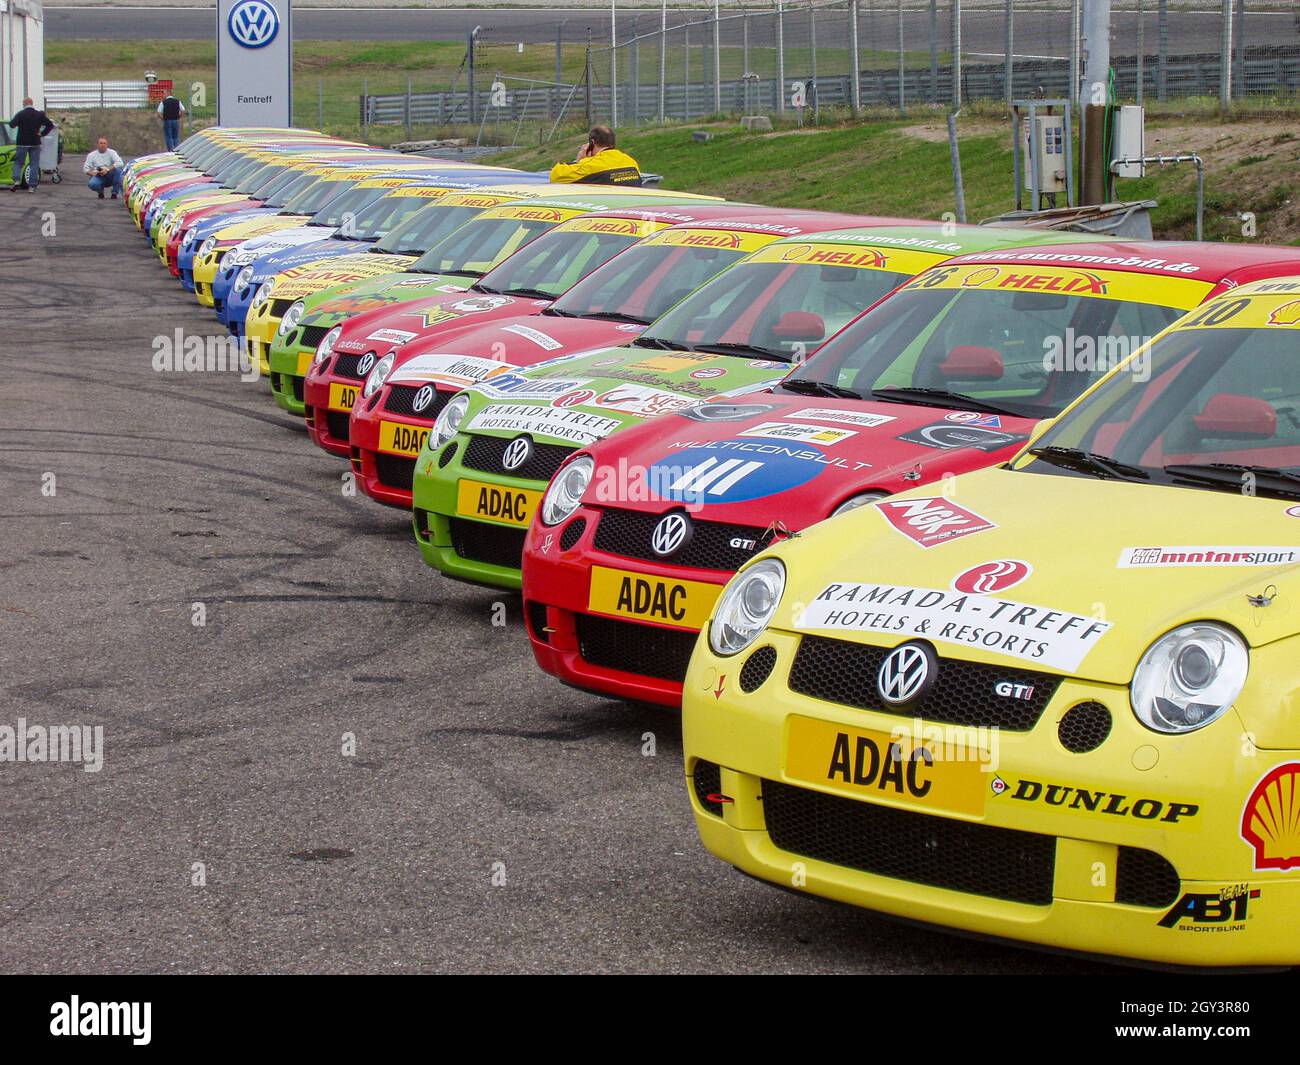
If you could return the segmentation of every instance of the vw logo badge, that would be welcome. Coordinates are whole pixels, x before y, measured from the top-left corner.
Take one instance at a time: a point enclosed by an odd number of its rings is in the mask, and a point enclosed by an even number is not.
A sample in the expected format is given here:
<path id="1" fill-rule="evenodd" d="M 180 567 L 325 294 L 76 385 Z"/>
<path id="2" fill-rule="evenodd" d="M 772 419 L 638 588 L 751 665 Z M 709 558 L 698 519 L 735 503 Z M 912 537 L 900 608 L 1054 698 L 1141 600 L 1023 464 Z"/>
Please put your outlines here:
<path id="1" fill-rule="evenodd" d="M 427 409 L 433 401 L 435 396 L 435 389 L 430 385 L 423 385 L 416 393 L 412 401 L 412 405 L 414 412 L 419 413 Z"/>
<path id="2" fill-rule="evenodd" d="M 927 692 L 935 677 L 937 663 L 927 647 L 917 643 L 909 643 L 896 648 L 886 656 L 878 672 L 877 679 L 878 692 L 885 703 L 896 706 L 914 702 Z"/>
<path id="3" fill-rule="evenodd" d="M 357 365 L 356 372 L 359 377 L 363 377 L 369 374 L 376 361 L 376 356 L 375 352 L 368 352 L 362 356 Z"/>
<path id="4" fill-rule="evenodd" d="M 280 26 L 280 18 L 274 6 L 266 0 L 243 0 L 231 9 L 228 19 L 228 29 L 233 39 L 244 48 L 257 49 L 269 45 L 277 36 Z"/>
<path id="5" fill-rule="evenodd" d="M 512 471 L 522 466 L 531 456 L 533 452 L 533 445 L 530 438 L 526 436 L 521 436 L 514 439 L 506 448 L 502 457 L 502 465 L 505 470 Z"/>
<path id="6" fill-rule="evenodd" d="M 684 545 L 692 529 L 690 522 L 683 513 L 671 513 L 664 516 L 654 527 L 651 538 L 651 549 L 660 557 L 670 557 L 679 551 Z"/>

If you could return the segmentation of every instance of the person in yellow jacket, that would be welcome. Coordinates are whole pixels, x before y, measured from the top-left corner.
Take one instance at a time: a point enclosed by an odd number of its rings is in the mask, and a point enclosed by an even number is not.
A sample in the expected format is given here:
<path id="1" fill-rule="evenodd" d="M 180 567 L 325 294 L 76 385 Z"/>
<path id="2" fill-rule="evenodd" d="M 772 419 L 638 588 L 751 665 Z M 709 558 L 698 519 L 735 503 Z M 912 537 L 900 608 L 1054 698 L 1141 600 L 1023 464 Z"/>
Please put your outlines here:
<path id="1" fill-rule="evenodd" d="M 641 174 L 636 160 L 615 147 L 615 135 L 607 126 L 598 125 L 591 128 L 588 141 L 580 151 L 573 163 L 557 163 L 550 172 L 550 181 L 560 183 L 581 183 L 641 186 Z"/>

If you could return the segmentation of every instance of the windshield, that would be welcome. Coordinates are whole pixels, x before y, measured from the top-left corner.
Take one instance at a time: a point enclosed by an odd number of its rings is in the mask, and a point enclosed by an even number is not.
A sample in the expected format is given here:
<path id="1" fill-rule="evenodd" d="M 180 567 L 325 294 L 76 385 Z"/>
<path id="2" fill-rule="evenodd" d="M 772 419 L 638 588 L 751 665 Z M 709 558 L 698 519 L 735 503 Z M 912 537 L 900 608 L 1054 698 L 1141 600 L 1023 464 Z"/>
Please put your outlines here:
<path id="1" fill-rule="evenodd" d="M 350 225 L 344 224 L 344 231 L 339 234 L 350 239 L 375 240 L 386 235 L 421 209 L 431 203 L 431 199 L 412 196 L 395 196 L 386 193 L 380 198 L 369 203 L 356 211 Z"/>
<path id="2" fill-rule="evenodd" d="M 1100 376 L 1183 313 L 1178 309 L 1137 302 L 1045 292 L 909 287 L 892 296 L 809 357 L 786 385 L 798 388 L 803 381 L 823 383 L 844 394 L 994 411 L 1038 419 L 1056 415 Z M 921 390 L 919 395 L 891 394 L 891 390 Z"/>
<path id="3" fill-rule="evenodd" d="M 635 344 L 679 349 L 756 355 L 797 362 L 809 350 L 910 276 L 892 271 L 849 266 L 750 261 L 725 272 L 657 319 Z"/>
<path id="4" fill-rule="evenodd" d="M 546 313 L 582 317 L 608 317 L 646 324 L 657 318 L 677 302 L 747 254 L 745 250 L 649 243 L 633 248 L 593 272 L 565 293 Z"/>
<path id="5" fill-rule="evenodd" d="M 486 274 L 478 286 L 480 290 L 546 298 L 553 298 L 564 292 L 591 271 L 639 240 L 637 234 L 558 231 L 545 234 Z"/>
<path id="6" fill-rule="evenodd" d="M 268 184 L 284 170 L 284 164 L 273 163 L 269 164 L 263 164 L 236 185 L 236 191 L 243 193 L 252 193 Z"/>
<path id="7" fill-rule="evenodd" d="M 385 252 L 400 254 L 419 254 L 434 246 L 481 212 L 480 207 L 442 205 L 435 203 L 417 212 L 391 231 L 377 243 L 377 248 Z"/>
<path id="8" fill-rule="evenodd" d="M 333 198 L 353 187 L 358 179 L 345 177 L 333 177 L 331 178 L 320 178 L 286 201 L 284 207 L 286 212 L 308 215 L 314 214 Z"/>
<path id="9" fill-rule="evenodd" d="M 419 272 L 457 274 L 477 277 L 482 275 L 520 248 L 558 223 L 554 220 L 529 220 L 513 218 L 483 218 L 465 225 L 421 256 L 409 269 Z"/>
<path id="10" fill-rule="evenodd" d="M 350 230 L 358 228 L 358 220 L 362 210 L 370 207 L 392 190 L 377 188 L 353 187 L 327 201 L 309 220 L 309 225 L 334 228 L 346 225 Z M 359 236 L 354 239 L 365 239 Z"/>
<path id="11" fill-rule="evenodd" d="M 1115 374 L 1041 437 L 1032 451 L 1049 450 L 1026 468 L 1034 472 L 1064 475 L 1087 473 L 1074 462 L 1056 463 L 1059 453 L 1081 453 L 1129 468 L 1128 476 L 1163 483 L 1289 498 L 1300 498 L 1300 376 L 1295 329 L 1284 327 L 1248 328 L 1210 324 L 1219 313 L 1218 324 L 1249 308 L 1249 299 L 1216 301 L 1145 351 L 1123 372 Z"/>
<path id="12" fill-rule="evenodd" d="M 268 205 L 277 205 L 287 190 L 293 187 L 305 176 L 302 171 L 291 169 L 286 169 L 256 191 L 257 197 L 264 200 Z"/>

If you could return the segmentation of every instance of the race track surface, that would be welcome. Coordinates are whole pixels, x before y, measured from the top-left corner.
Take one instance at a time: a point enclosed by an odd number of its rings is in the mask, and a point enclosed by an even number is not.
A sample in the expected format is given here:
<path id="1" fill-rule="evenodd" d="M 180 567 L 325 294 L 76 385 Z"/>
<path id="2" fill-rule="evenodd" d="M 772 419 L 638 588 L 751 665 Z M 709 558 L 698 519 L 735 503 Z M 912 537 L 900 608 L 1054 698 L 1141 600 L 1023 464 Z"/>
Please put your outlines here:
<path id="1" fill-rule="evenodd" d="M 220 327 L 159 267 L 120 204 L 88 193 L 67 161 L 68 182 L 33 194 L 0 192 L 0 363 L 6 380 L 0 414 L 0 676 L 4 694 L 0 723 L 103 725 L 104 767 L 0 762 L 0 966 L 16 972 L 507 971 L 1103 972 L 1104 966 L 951 937 L 788 894 L 751 881 L 707 856 L 698 842 L 685 794 L 677 717 L 574 693 L 535 670 L 515 598 L 452 583 L 423 567 L 404 515 L 342 492 L 343 463 L 313 447 L 299 423 L 275 409 L 266 386 L 226 373 L 158 373 L 151 366 L 158 338 L 220 335 Z M 493 627 L 494 603 L 503 603 L 508 625 Z M 341 754 L 347 733 L 356 736 L 355 756 Z"/>

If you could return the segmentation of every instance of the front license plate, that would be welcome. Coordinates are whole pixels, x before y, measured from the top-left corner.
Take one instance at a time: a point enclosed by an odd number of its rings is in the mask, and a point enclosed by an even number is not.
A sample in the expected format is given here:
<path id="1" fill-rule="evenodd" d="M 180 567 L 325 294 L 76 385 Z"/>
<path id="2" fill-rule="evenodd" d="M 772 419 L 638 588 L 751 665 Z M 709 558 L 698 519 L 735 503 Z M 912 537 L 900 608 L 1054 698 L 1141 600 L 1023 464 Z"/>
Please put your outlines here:
<path id="1" fill-rule="evenodd" d="M 516 488 L 472 480 L 459 480 L 458 486 L 457 513 L 462 516 L 525 527 L 530 524 L 534 511 L 543 496 L 541 491 Z"/>
<path id="2" fill-rule="evenodd" d="M 713 606 L 722 590 L 721 586 L 709 583 L 685 580 L 667 580 L 643 574 L 598 566 L 594 566 L 591 573 L 588 609 L 595 612 L 696 630 L 700 629 L 707 623 Z"/>
<path id="3" fill-rule="evenodd" d="M 315 351 L 303 351 L 298 353 L 296 366 L 297 376 L 301 377 L 305 377 L 309 370 L 315 354 Z M 331 391 L 331 401 L 333 396 L 333 385 Z"/>
<path id="4" fill-rule="evenodd" d="M 329 409 L 340 411 L 350 411 L 355 404 L 359 391 L 358 386 L 332 382 L 329 389 Z"/>
<path id="5" fill-rule="evenodd" d="M 856 798 L 885 800 L 970 815 L 981 815 L 994 774 L 983 771 L 982 750 L 959 743 L 947 743 L 899 732 L 896 736 L 872 730 L 854 729 L 815 719 L 796 716 L 789 719 L 784 772 L 791 779 L 827 787 Z"/>
<path id="6" fill-rule="evenodd" d="M 428 428 L 384 421 L 380 421 L 379 450 L 408 457 L 414 457 L 419 453 L 429 432 Z"/>

